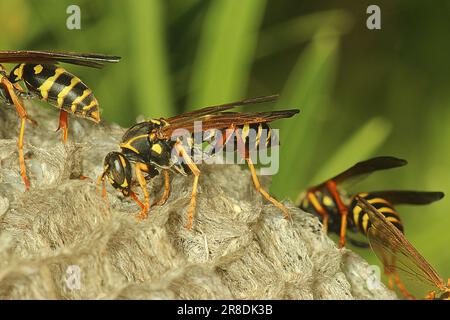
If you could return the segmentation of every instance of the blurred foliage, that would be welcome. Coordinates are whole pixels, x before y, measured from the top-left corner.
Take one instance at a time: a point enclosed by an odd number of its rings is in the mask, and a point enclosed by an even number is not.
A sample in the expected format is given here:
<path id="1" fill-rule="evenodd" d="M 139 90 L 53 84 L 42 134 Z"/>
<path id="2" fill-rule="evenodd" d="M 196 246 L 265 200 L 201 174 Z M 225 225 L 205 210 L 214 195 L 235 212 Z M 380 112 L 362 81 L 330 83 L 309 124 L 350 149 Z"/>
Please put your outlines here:
<path id="1" fill-rule="evenodd" d="M 281 170 L 274 180 L 272 191 L 276 196 L 294 199 L 301 190 L 343 170 L 357 162 L 376 155 L 392 155 L 408 159 L 407 167 L 375 174 L 356 187 L 354 191 L 387 189 L 450 190 L 450 93 L 450 72 L 448 32 L 450 28 L 450 1 L 425 2 L 418 0 L 378 1 L 382 12 L 382 30 L 370 31 L 366 27 L 368 1 L 327 1 L 313 2 L 252 0 L 244 1 L 231 0 L 111 1 L 0 1 L 0 10 L 3 14 L 0 47 L 4 49 L 43 49 L 108 53 L 123 56 L 122 62 L 101 71 L 75 67 L 71 69 L 93 88 L 102 106 L 104 118 L 129 127 L 140 114 L 150 117 L 168 116 L 197 107 L 279 92 L 283 95 L 276 106 L 259 106 L 259 108 L 301 108 L 301 114 L 294 118 L 274 124 L 281 129 Z M 399 207 L 406 227 L 407 236 L 443 276 L 450 276 L 450 257 L 448 253 L 450 200 L 446 198 L 438 203 L 424 207 Z M 78 4 L 82 10 L 81 30 L 67 30 L 66 25 L 68 4 Z M 374 264 L 377 260 L 370 250 L 356 250 Z"/>

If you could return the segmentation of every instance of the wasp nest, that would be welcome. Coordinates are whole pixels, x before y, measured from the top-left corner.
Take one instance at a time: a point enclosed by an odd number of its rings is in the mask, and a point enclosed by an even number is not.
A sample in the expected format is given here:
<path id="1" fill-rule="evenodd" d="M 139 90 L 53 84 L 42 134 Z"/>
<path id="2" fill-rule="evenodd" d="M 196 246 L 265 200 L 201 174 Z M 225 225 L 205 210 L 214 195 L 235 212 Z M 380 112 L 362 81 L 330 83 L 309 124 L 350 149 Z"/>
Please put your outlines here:
<path id="1" fill-rule="evenodd" d="M 55 111 L 29 105 L 30 112 L 39 125 L 28 125 L 25 137 L 27 171 L 31 181 L 31 190 L 26 193 L 19 173 L 17 149 L 17 116 L 11 106 L 0 106 L 0 225 L 0 298 L 5 299 L 319 299 L 393 299 L 395 295 L 377 282 L 370 281 L 373 269 L 359 257 L 346 249 L 340 250 L 324 233 L 317 219 L 297 209 L 288 201 L 283 202 L 292 212 L 292 221 L 284 220 L 280 211 L 268 203 L 254 190 L 248 170 L 237 165 L 203 165 L 193 230 L 184 229 L 190 196 L 192 177 L 171 176 L 171 194 L 165 206 L 151 208 L 149 216 L 145 221 L 137 221 L 136 216 L 139 208 L 114 190 L 108 189 L 109 209 L 97 191 L 95 181 L 102 169 L 103 158 L 109 151 L 117 150 L 119 139 L 125 130 L 115 125 L 96 125 L 84 120 L 70 119 L 70 142 L 64 146 L 61 142 L 61 133 L 55 133 L 58 117 Z M 162 193 L 162 178 L 156 177 L 150 184 L 152 200 L 157 199 Z M 79 180 L 80 173 L 93 179 Z"/>

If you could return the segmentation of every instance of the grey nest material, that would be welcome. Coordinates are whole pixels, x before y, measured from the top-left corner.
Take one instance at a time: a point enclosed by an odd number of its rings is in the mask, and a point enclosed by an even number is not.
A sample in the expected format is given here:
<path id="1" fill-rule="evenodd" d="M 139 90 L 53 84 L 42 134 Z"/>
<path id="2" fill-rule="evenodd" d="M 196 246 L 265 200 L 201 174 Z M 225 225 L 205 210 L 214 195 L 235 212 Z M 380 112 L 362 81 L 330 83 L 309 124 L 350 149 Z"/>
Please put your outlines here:
<path id="1" fill-rule="evenodd" d="M 25 137 L 26 163 L 32 189 L 26 193 L 19 173 L 17 148 L 17 116 L 12 106 L 0 106 L 0 299 L 394 299 L 396 295 L 382 285 L 372 288 L 367 281 L 373 271 L 366 262 L 347 249 L 338 249 L 335 243 L 324 234 L 318 220 L 294 207 L 288 200 L 283 202 L 292 212 L 292 221 L 284 220 L 281 212 L 263 199 L 254 189 L 248 170 L 238 165 L 199 166 L 202 172 L 193 231 L 185 230 L 186 212 L 190 197 L 192 177 L 171 175 L 171 195 L 165 205 L 152 208 L 147 220 L 137 221 L 138 206 L 112 189 L 108 188 L 109 210 L 96 190 L 95 180 L 102 171 L 103 157 L 110 151 L 118 149 L 118 141 L 125 130 L 116 125 L 96 125 L 86 120 L 70 119 L 70 141 L 65 147 L 61 142 L 61 133 L 55 133 L 58 117 L 56 111 L 27 103 L 32 117 L 39 122 L 38 126 L 28 125 Z M 152 200 L 159 198 L 162 193 L 162 177 L 156 177 L 150 184 Z M 70 266 L 76 266 L 80 272 L 79 287 L 69 286 Z M 81 173 L 94 181 L 76 179 Z M 268 179 L 261 179 L 268 188 Z"/>

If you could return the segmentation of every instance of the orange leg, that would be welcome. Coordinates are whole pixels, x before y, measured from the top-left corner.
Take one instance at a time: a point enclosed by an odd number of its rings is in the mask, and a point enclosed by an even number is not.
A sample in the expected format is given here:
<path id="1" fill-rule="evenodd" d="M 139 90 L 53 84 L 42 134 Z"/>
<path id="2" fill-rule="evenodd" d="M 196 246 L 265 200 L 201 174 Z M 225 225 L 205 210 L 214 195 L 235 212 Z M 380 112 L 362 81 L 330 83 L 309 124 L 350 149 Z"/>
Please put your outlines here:
<path id="1" fill-rule="evenodd" d="M 341 225 L 340 232 L 339 247 L 341 248 L 345 246 L 346 238 L 347 221 L 348 211 L 347 207 L 343 204 L 342 200 L 337 190 L 337 188 L 336 183 L 332 180 L 326 181 L 326 185 L 328 189 L 333 197 L 338 207 L 338 210 L 341 216 Z"/>
<path id="2" fill-rule="evenodd" d="M 60 111 L 59 124 L 57 131 L 61 129 L 63 130 L 63 143 L 66 144 L 68 137 L 68 112 L 65 112 L 67 111 L 61 109 Z"/>
<path id="3" fill-rule="evenodd" d="M 390 290 L 394 290 L 393 271 L 392 267 L 388 261 L 387 257 L 383 252 L 382 254 L 382 261 L 384 268 L 384 272 L 385 274 L 388 278 L 388 287 Z"/>
<path id="4" fill-rule="evenodd" d="M 140 220 L 147 218 L 150 205 L 150 197 L 147 188 L 146 180 L 143 174 L 147 169 L 147 165 L 138 163 L 135 166 L 135 171 L 136 177 L 144 195 L 144 202 L 142 207 L 141 205 L 141 211 L 137 217 Z"/>
<path id="5" fill-rule="evenodd" d="M 416 298 L 412 295 L 411 295 L 404 285 L 397 273 L 395 268 L 396 262 L 395 256 L 391 256 L 392 260 L 390 261 L 389 262 L 388 257 L 383 254 L 383 259 L 384 271 L 388 278 L 388 287 L 392 290 L 394 290 L 394 282 L 397 287 L 403 296 L 408 299 L 414 300 Z"/>
<path id="6" fill-rule="evenodd" d="M 235 134 L 237 139 L 238 147 L 238 152 L 239 150 L 246 161 L 251 173 L 253 183 L 256 190 L 267 200 L 282 211 L 285 219 L 290 219 L 291 217 L 289 212 L 287 208 L 277 200 L 270 195 L 266 190 L 262 188 L 256 173 L 253 162 L 249 156 L 248 151 L 245 147 L 245 144 L 241 136 L 237 130 L 235 130 Z M 228 130 L 235 128 L 232 125 Z"/>
<path id="7" fill-rule="evenodd" d="M 313 192 L 309 191 L 308 190 L 306 196 L 308 200 L 312 205 L 317 212 L 322 216 L 322 223 L 324 232 L 327 233 L 328 231 L 329 215 L 325 208 L 322 206 L 315 196 Z"/>
<path id="8" fill-rule="evenodd" d="M 21 86 L 20 86 L 18 82 L 17 82 L 13 84 L 12 84 L 15 89 L 19 92 L 21 93 L 25 93 L 25 92 Z"/>
<path id="9" fill-rule="evenodd" d="M 287 208 L 282 204 L 274 198 L 266 191 L 261 187 L 258 177 L 257 177 L 255 169 L 253 163 L 250 158 L 247 158 L 246 160 L 251 173 L 255 189 L 266 199 L 269 201 L 283 212 L 285 220 L 286 219 L 290 219 L 290 214 Z"/>
<path id="10" fill-rule="evenodd" d="M 22 99 L 31 99 L 32 97 L 32 95 L 24 90 L 20 85 L 18 82 L 12 84 L 13 86 L 19 94 L 18 96 Z M 35 124 L 37 124 L 37 122 L 33 120 L 29 119 L 29 120 Z"/>
<path id="11" fill-rule="evenodd" d="M 156 206 L 154 205 L 160 206 L 164 205 L 168 198 L 170 194 L 170 185 L 169 174 L 168 170 L 164 169 L 163 171 L 164 179 L 164 192 L 160 200 L 152 204 L 152 206 Z"/>
<path id="12" fill-rule="evenodd" d="M 19 161 L 20 171 L 23 181 L 25 185 L 25 189 L 28 191 L 30 187 L 30 183 L 28 178 L 26 174 L 26 169 L 23 149 L 23 145 L 25 129 L 26 121 L 28 117 L 27 113 L 22 103 L 17 96 L 14 90 L 14 87 L 8 79 L 4 76 L 0 74 L 0 82 L 8 92 L 15 107 L 17 112 L 20 119 L 20 127 L 18 143 Z"/>
<path id="13" fill-rule="evenodd" d="M 190 230 L 192 228 L 193 218 L 196 206 L 196 201 L 198 182 L 199 177 L 201 172 L 188 154 L 185 149 L 179 141 L 175 145 L 176 151 L 182 156 L 184 161 L 189 167 L 191 171 L 194 175 L 193 187 L 192 188 L 191 199 L 187 214 L 187 223 L 185 227 Z"/>
<path id="14" fill-rule="evenodd" d="M 103 175 L 99 176 L 97 183 L 97 192 L 101 184 L 102 185 L 102 189 L 101 194 L 102 198 L 104 199 L 106 208 L 109 209 L 109 204 L 107 194 L 105 179 L 105 174 L 101 174 Z"/>
<path id="15" fill-rule="evenodd" d="M 392 274 L 390 274 L 385 268 L 385 274 L 387 275 L 388 279 L 388 288 L 392 290 L 394 290 L 394 282 Z"/>
<path id="16" fill-rule="evenodd" d="M 432 291 L 428 293 L 424 298 L 426 300 L 435 300 L 436 298 L 436 292 L 434 291 Z"/>
<path id="17" fill-rule="evenodd" d="M 397 287 L 403 296 L 408 299 L 414 300 L 416 298 L 412 295 L 411 295 L 404 285 L 397 273 L 396 270 L 395 265 L 396 267 L 396 260 L 395 256 L 392 256 L 392 260 L 391 263 L 392 267 L 388 268 L 392 270 L 390 270 L 390 276 L 392 276 L 395 283 Z"/>
<path id="18" fill-rule="evenodd" d="M 398 288 L 404 297 L 411 300 L 415 300 L 415 297 L 411 294 L 409 292 L 405 287 L 403 283 L 396 272 L 393 272 L 394 280 Z"/>
<path id="19" fill-rule="evenodd" d="M 145 205 L 139 200 L 136 194 L 132 191 L 130 193 L 131 198 L 141 207 L 142 211 L 143 210 L 145 209 Z"/>

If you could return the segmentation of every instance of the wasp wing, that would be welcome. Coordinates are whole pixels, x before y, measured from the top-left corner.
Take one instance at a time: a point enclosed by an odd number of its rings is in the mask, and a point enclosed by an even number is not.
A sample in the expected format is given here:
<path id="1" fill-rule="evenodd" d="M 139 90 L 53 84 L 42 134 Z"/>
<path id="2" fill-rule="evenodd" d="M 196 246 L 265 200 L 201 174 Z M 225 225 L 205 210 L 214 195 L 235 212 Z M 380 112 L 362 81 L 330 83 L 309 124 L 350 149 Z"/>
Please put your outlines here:
<path id="1" fill-rule="evenodd" d="M 390 190 L 388 191 L 380 191 L 370 192 L 371 196 L 382 198 L 386 200 L 392 204 L 406 204 L 423 205 L 432 203 L 441 199 L 445 196 L 443 192 L 434 192 L 414 191 L 404 190 L 400 191 L 394 190 Z"/>
<path id="2" fill-rule="evenodd" d="M 364 178 L 373 172 L 383 170 L 389 169 L 406 165 L 407 161 L 399 158 L 388 156 L 382 156 L 378 157 L 375 157 L 365 161 L 359 162 L 354 165 L 341 173 L 330 179 L 334 181 L 337 184 L 346 184 L 347 186 L 356 182 Z"/>
<path id="3" fill-rule="evenodd" d="M 268 96 L 264 96 L 242 100 L 224 104 L 218 105 L 208 106 L 203 108 L 165 119 L 168 123 L 180 123 L 192 120 L 209 114 L 213 114 L 225 111 L 238 106 L 242 106 L 246 105 L 253 104 L 276 101 L 280 95 L 270 95 Z"/>
<path id="4" fill-rule="evenodd" d="M 213 129 L 221 130 L 235 126 L 247 124 L 271 122 L 278 119 L 291 117 L 299 112 L 298 108 L 290 110 L 286 110 L 263 112 L 246 113 L 238 112 L 226 112 L 214 114 L 210 114 L 200 117 L 193 118 L 186 121 L 171 123 L 168 125 L 161 128 L 162 139 L 169 139 L 172 137 L 180 136 L 187 132 L 191 133 L 197 130 L 197 125 L 201 124 L 201 131 L 205 131 Z"/>
<path id="5" fill-rule="evenodd" d="M 358 205 L 368 214 L 371 224 L 367 234 L 371 248 L 382 262 L 386 269 L 390 273 L 396 273 L 400 276 L 402 281 L 406 279 L 419 283 L 428 292 L 437 288 L 442 289 L 445 285 L 442 279 L 434 269 L 395 226 L 391 223 L 374 207 L 369 202 L 363 198 L 357 196 Z"/>
<path id="6" fill-rule="evenodd" d="M 116 56 L 112 56 L 100 54 L 90 53 L 62 52 L 42 51 L 25 50 L 23 51 L 0 51 L 0 63 L 21 63 L 26 62 L 55 64 L 59 62 L 96 68 L 102 68 L 105 63 L 117 63 L 121 58 Z"/>

